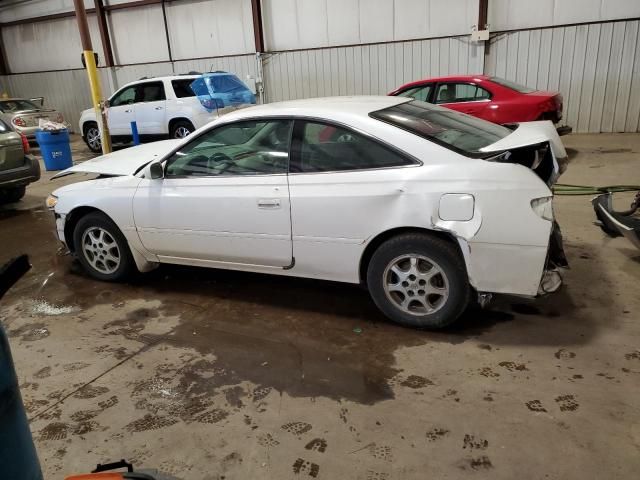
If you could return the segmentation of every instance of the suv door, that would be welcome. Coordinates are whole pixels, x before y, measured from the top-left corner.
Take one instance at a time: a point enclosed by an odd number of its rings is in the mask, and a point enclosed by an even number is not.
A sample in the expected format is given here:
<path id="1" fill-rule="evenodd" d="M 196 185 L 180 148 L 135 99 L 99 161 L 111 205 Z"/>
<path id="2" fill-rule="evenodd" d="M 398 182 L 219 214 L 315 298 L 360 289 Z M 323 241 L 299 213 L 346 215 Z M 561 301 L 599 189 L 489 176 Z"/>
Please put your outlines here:
<path id="1" fill-rule="evenodd" d="M 109 106 L 107 114 L 110 134 L 114 136 L 123 135 L 131 135 L 131 130 L 130 123 L 135 120 L 135 106 L 137 87 L 135 84 L 124 88 L 113 95 L 109 101 Z"/>
<path id="2" fill-rule="evenodd" d="M 448 108 L 464 113 L 479 117 L 482 117 L 483 112 L 491 101 L 491 93 L 484 88 L 472 83 L 459 82 L 438 83 L 435 95 L 435 103 Z"/>
<path id="3" fill-rule="evenodd" d="M 134 218 L 139 237 L 146 248 L 167 262 L 205 265 L 209 266 L 250 265 L 285 267 L 292 263 L 291 224 L 287 175 L 292 120 L 261 119 L 254 121 L 241 121 L 219 126 L 197 136 L 167 159 L 164 164 L 165 174 L 163 179 L 143 179 L 139 185 L 133 201 Z"/>
<path id="4" fill-rule="evenodd" d="M 155 135 L 168 133 L 168 123 L 166 120 L 166 98 L 164 85 L 162 81 L 152 81 L 138 84 L 135 108 L 135 117 L 138 130 L 141 135 Z"/>

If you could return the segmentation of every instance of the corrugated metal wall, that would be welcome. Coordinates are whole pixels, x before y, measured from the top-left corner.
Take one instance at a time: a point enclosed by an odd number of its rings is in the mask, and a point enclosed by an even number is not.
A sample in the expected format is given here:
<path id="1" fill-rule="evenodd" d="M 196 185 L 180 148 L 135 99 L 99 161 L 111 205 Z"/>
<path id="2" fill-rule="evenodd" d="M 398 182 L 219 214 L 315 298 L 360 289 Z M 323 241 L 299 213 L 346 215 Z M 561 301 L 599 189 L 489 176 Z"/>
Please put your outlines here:
<path id="1" fill-rule="evenodd" d="M 564 122 L 572 126 L 576 132 L 640 132 L 640 22 L 636 21 L 614 22 L 503 33 L 492 37 L 485 65 L 485 72 L 543 90 L 556 90 L 562 93 L 565 101 L 564 110 Z"/>
<path id="2" fill-rule="evenodd" d="M 271 51 L 342 46 L 469 34 L 471 26 L 477 21 L 478 0 L 392 0 L 262 0 L 266 48 Z"/>
<path id="3" fill-rule="evenodd" d="M 488 21 L 493 31 L 505 30 L 493 35 L 485 56 L 485 45 L 471 43 L 468 34 L 477 17 L 478 0 L 262 0 L 267 53 L 263 68 L 267 102 L 317 96 L 357 94 L 384 94 L 405 82 L 431 76 L 461 73 L 491 73 L 538 88 L 561 91 L 565 99 L 565 121 L 578 132 L 640 131 L 640 64 L 640 0 L 490 0 Z M 107 16 L 116 63 L 125 66 L 101 70 L 105 97 L 127 82 L 140 78 L 193 71 L 227 70 L 246 80 L 247 75 L 257 76 L 250 0 L 184 0 L 165 4 L 173 62 L 170 62 L 161 5 L 142 3 L 135 8 L 111 11 Z M 16 72 L 79 68 L 81 45 L 73 17 L 1 28 L 10 70 Z M 80 111 L 91 104 L 84 70 L 67 71 L 11 75 L 0 79 L 0 89 L 17 96 L 46 96 L 46 104 L 60 108 L 75 128 Z M 73 10 L 73 0 L 32 1 L 0 5 L 0 22 Z M 102 54 L 95 16 L 89 16 L 94 47 Z M 543 27 L 599 20 L 603 23 L 573 26 Z M 127 0 L 109 0 L 107 6 Z M 607 20 L 626 18 L 630 20 L 613 22 Z M 92 8 L 94 0 L 84 0 Z"/>
<path id="4" fill-rule="evenodd" d="M 332 48 L 266 54 L 263 67 L 267 102 L 310 97 L 362 94 L 385 94 L 406 82 L 430 76 L 460 73 L 481 73 L 483 67 L 484 47 L 470 42 L 469 36 L 449 38 Z"/>
<path id="5" fill-rule="evenodd" d="M 62 112 L 66 120 L 72 123 L 72 129 L 76 130 L 81 110 L 91 107 L 91 97 L 86 72 L 82 70 L 72 70 L 68 71 L 21 74 L 0 77 L 0 84 L 3 90 L 12 96 L 25 97 L 45 96 L 45 106 L 55 107 Z"/>

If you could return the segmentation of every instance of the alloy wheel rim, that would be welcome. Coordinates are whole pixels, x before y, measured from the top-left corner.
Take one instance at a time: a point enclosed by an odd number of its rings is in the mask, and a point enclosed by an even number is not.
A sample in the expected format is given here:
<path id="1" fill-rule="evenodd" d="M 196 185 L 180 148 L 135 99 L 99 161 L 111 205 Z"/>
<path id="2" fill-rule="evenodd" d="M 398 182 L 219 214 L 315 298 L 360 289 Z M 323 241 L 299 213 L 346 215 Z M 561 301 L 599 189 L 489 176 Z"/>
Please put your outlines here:
<path id="1" fill-rule="evenodd" d="M 175 138 L 184 138 L 190 134 L 191 133 L 189 129 L 185 127 L 181 126 L 176 129 L 175 134 L 174 133 Z"/>
<path id="2" fill-rule="evenodd" d="M 105 229 L 98 227 L 91 227 L 84 232 L 82 238 L 82 251 L 85 258 L 92 267 L 97 271 L 103 274 L 112 274 L 117 270 L 120 264 L 121 258 L 120 250 L 117 243 L 112 235 Z"/>
<path id="3" fill-rule="evenodd" d="M 90 128 L 87 132 L 87 142 L 92 149 L 97 149 L 101 148 L 101 142 L 99 130 L 96 128 Z"/>
<path id="4" fill-rule="evenodd" d="M 450 291 L 448 279 L 442 268 L 433 260 L 425 256 L 414 254 L 407 254 L 395 258 L 387 266 L 383 275 L 383 286 L 387 297 L 395 307 L 406 313 L 416 316 L 432 315 L 442 308 L 448 299 Z"/>

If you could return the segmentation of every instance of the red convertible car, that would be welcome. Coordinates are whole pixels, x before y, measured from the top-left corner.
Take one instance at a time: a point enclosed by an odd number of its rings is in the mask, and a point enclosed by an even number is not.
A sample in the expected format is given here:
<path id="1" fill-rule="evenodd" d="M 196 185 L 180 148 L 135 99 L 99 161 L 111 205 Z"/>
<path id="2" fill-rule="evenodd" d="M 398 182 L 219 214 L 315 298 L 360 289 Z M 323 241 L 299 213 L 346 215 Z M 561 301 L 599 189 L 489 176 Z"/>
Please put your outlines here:
<path id="1" fill-rule="evenodd" d="M 507 124 L 527 121 L 550 120 L 556 124 L 562 119 L 563 103 L 562 95 L 557 92 L 539 91 L 501 78 L 482 75 L 462 75 L 426 79 L 405 84 L 389 94 L 395 96 L 404 96 L 431 103 L 437 104 L 499 124 Z M 562 134 L 570 132 L 570 127 L 562 127 L 558 132 Z"/>

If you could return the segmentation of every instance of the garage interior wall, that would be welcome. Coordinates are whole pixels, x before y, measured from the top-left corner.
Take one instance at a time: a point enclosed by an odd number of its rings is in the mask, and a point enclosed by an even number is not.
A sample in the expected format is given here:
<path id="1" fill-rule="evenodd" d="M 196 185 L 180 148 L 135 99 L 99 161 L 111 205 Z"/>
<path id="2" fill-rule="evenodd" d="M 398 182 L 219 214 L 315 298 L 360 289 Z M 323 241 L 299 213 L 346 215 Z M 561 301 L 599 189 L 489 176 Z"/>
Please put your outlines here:
<path id="1" fill-rule="evenodd" d="M 492 33 L 488 44 L 471 42 L 469 33 L 478 20 L 479 0 L 261 0 L 265 51 L 261 58 L 266 101 L 346 94 L 384 94 L 407 81 L 444 74 L 488 73 L 542 89 L 559 90 L 565 98 L 565 121 L 578 132 L 640 131 L 640 1 L 613 0 L 489 0 L 488 22 Z M 147 0 L 124 6 L 132 0 L 103 0 L 116 67 L 100 67 L 104 94 L 109 95 L 127 82 L 144 77 L 194 71 L 227 70 L 242 78 L 259 76 L 259 64 L 256 58 L 251 0 Z M 10 0 L 0 3 L 0 30 L 5 58 L 11 74 L 0 77 L 1 89 L 14 96 L 45 96 L 45 103 L 60 109 L 75 128 L 81 110 L 91 105 L 87 79 L 80 61 L 81 47 L 75 16 L 20 23 L 24 19 L 73 12 L 73 0 Z M 88 14 L 94 50 L 104 59 L 96 17 L 93 13 Z M 94 0 L 84 0 L 87 9 L 94 9 Z"/>

